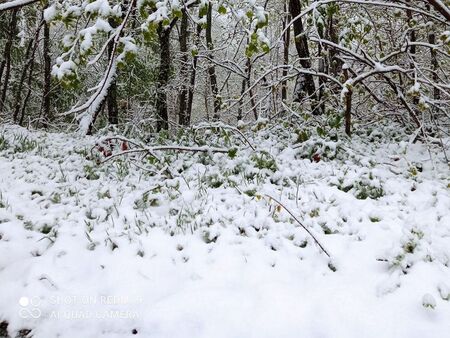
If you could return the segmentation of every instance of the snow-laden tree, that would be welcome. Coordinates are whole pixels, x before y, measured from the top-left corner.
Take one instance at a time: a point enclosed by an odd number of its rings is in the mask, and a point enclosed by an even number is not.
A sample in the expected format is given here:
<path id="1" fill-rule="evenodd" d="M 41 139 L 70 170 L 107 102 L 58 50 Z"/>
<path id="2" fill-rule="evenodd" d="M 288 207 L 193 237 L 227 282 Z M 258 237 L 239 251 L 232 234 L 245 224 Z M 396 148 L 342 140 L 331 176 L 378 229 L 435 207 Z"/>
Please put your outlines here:
<path id="1" fill-rule="evenodd" d="M 40 110 L 39 118 L 76 118 L 81 132 L 90 132 L 95 121 L 102 111 L 108 111 L 108 123 L 115 124 L 132 113 L 133 122 L 146 120 L 157 130 L 168 129 L 170 124 L 188 125 L 194 120 L 220 120 L 230 123 L 303 114 L 331 116 L 339 126 L 342 120 L 349 135 L 353 121 L 360 120 L 369 123 L 384 119 L 392 119 L 416 130 L 422 137 L 432 129 L 445 130 L 449 116 L 449 1 L 428 0 L 410 1 L 364 0 L 289 0 L 181 1 L 177 0 L 155 1 L 108 0 L 86 1 L 61 0 L 41 3 L 31 0 L 14 0 L 0 4 L 2 32 L 0 74 L 3 113 L 12 110 L 15 122 L 24 123 L 25 112 L 35 119 L 33 111 Z M 26 58 L 16 56 L 14 50 L 19 50 Z"/>
<path id="2" fill-rule="evenodd" d="M 62 53 L 57 57 L 51 73 L 67 87 L 73 86 L 79 79 L 78 72 L 81 67 L 95 67 L 98 61 L 107 53 L 108 62 L 96 86 L 87 90 L 91 93 L 88 99 L 74 106 L 67 114 L 76 114 L 82 132 L 87 132 L 106 101 L 111 112 L 117 104 L 110 101 L 114 93 L 117 70 L 127 64 L 138 52 L 142 44 L 158 35 L 161 49 L 161 63 L 159 71 L 159 84 L 163 87 L 167 84 L 170 57 L 170 33 L 177 21 L 183 17 L 183 13 L 197 24 L 208 29 L 211 25 L 212 10 L 232 18 L 246 28 L 247 34 L 251 37 L 248 50 L 256 51 L 260 47 L 267 48 L 265 37 L 261 30 L 267 23 L 268 18 L 263 8 L 252 1 L 240 3 L 229 1 L 214 2 L 202 1 L 179 2 L 178 0 L 162 1 L 119 1 L 98 0 L 85 2 L 73 1 L 59 1 L 52 3 L 44 11 L 45 22 L 64 23 L 67 32 L 62 41 Z M 167 108 L 157 107 L 158 119 L 158 129 L 167 129 Z M 211 37 L 208 44 L 212 45 Z M 167 101 L 164 96 L 161 101 Z M 157 100 L 157 105 L 163 104 Z"/>

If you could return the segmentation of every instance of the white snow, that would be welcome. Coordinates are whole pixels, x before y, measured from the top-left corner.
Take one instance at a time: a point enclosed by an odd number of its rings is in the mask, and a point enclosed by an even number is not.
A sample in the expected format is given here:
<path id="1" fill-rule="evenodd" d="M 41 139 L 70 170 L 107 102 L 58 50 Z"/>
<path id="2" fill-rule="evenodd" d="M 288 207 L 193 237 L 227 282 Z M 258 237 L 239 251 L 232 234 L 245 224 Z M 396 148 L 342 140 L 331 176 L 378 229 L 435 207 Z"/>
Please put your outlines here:
<path id="1" fill-rule="evenodd" d="M 55 3 L 45 9 L 43 15 L 44 19 L 47 23 L 52 21 L 57 15 L 58 14 Z"/>
<path id="2" fill-rule="evenodd" d="M 407 136 L 395 142 L 376 130 L 360 139 L 356 134 L 352 142 L 325 140 L 313 150 L 322 158 L 317 162 L 305 155 L 318 143 L 315 138 L 291 147 L 292 142 L 282 125 L 269 133 L 280 136 L 266 138 L 263 131 L 249 139 L 258 151 L 240 150 L 233 160 L 226 154 L 157 153 L 168 161 L 173 178 L 164 177 L 163 167 L 152 168 L 158 173 L 145 172 L 121 160 L 100 165 L 87 158 L 97 139 L 75 134 L 32 132 L 16 127 L 5 126 L 0 133 L 0 322 L 5 321 L 13 338 L 20 329 L 31 329 L 34 338 L 64 337 L 159 337 L 232 338 L 249 337 L 418 338 L 445 337 L 450 328 L 449 282 L 450 278 L 450 215 L 449 170 L 439 149 L 432 150 L 434 170 L 425 145 L 407 143 Z M 330 260 L 298 224 L 265 194 L 280 200 L 318 239 L 330 253 Z M 276 170 L 258 167 L 256 163 L 275 159 Z M 373 198 L 359 199 L 365 194 L 374 194 Z"/>

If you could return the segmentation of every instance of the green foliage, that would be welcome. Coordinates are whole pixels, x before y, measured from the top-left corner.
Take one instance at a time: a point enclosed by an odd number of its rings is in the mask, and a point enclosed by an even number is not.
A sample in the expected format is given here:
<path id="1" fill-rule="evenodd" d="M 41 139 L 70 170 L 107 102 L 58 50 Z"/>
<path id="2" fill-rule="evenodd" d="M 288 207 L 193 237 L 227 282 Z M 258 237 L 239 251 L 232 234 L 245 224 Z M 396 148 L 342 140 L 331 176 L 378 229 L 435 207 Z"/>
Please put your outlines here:
<path id="1" fill-rule="evenodd" d="M 223 15 L 227 13 L 227 9 L 222 5 L 220 5 L 218 9 L 218 13 Z"/>
<path id="2" fill-rule="evenodd" d="M 98 193 L 97 191 L 97 195 L 98 199 L 110 199 L 111 197 L 111 195 L 109 189 L 103 192 L 99 191 Z"/>
<path id="3" fill-rule="evenodd" d="M 425 261 L 431 261 L 431 257 L 429 256 L 428 252 L 424 253 L 420 253 L 420 248 L 421 242 L 424 237 L 424 233 L 420 230 L 413 227 L 409 232 L 402 240 L 401 246 L 396 253 L 393 258 L 388 258 L 387 261 L 392 269 L 401 269 L 405 275 L 417 259 L 412 260 L 412 256 L 421 257 Z"/>
<path id="4" fill-rule="evenodd" d="M 44 195 L 42 191 L 38 190 L 32 190 L 31 192 L 31 196 L 36 196 L 34 195 L 39 196 L 43 197 L 42 196 Z"/>
<path id="5" fill-rule="evenodd" d="M 368 198 L 373 199 L 377 199 L 384 196 L 384 191 L 381 187 L 373 186 L 368 183 L 360 181 L 355 183 L 354 186 L 355 191 L 355 195 L 357 199 L 361 199 L 363 200 Z"/>
<path id="6" fill-rule="evenodd" d="M 56 204 L 57 204 L 61 203 L 61 196 L 60 194 L 55 192 L 55 193 L 52 194 L 50 198 L 51 202 L 55 203 Z"/>
<path id="7" fill-rule="evenodd" d="M 297 138 L 295 142 L 294 142 L 295 144 L 300 143 L 301 143 L 305 142 L 309 140 L 311 136 L 311 133 L 306 130 L 296 130 Z"/>
<path id="8" fill-rule="evenodd" d="M 265 42 L 261 41 L 257 33 L 255 32 L 251 34 L 251 35 L 245 51 L 245 55 L 249 58 L 250 58 L 261 50 L 265 53 L 268 53 L 270 50 L 270 46 Z M 261 27 L 259 27 L 260 24 L 258 24 L 258 29 L 259 28 L 265 27 L 263 23 Z"/>
<path id="9" fill-rule="evenodd" d="M 115 171 L 119 180 L 124 180 L 129 174 L 129 165 L 127 161 L 123 159 L 118 159 L 114 164 L 116 168 L 116 171 Z"/>
<path id="10" fill-rule="evenodd" d="M 341 150 L 340 144 L 332 141 L 326 141 L 315 137 L 307 140 L 302 143 L 299 143 L 296 148 L 297 150 L 297 156 L 304 159 L 308 159 L 312 161 L 318 162 L 327 159 L 329 160 L 337 158 Z"/>
<path id="11" fill-rule="evenodd" d="M 318 208 L 314 208 L 316 209 L 311 210 L 309 214 L 309 215 L 311 218 L 318 217 L 320 214 L 320 209 Z"/>
<path id="12" fill-rule="evenodd" d="M 238 149 L 236 148 L 232 148 L 228 151 L 228 155 L 230 159 L 234 159 L 236 157 Z"/>
<path id="13" fill-rule="evenodd" d="M 358 199 L 364 200 L 368 198 L 373 199 L 378 199 L 386 195 L 380 182 L 373 177 L 372 173 L 365 173 L 359 175 L 359 177 L 350 181 L 346 180 L 342 177 L 338 178 L 336 182 L 332 184 L 342 191 L 347 193 L 351 192 Z M 377 222 L 380 220 L 376 217 L 371 218 L 372 222 Z"/>
<path id="14" fill-rule="evenodd" d="M 254 163 L 255 167 L 261 170 L 266 169 L 275 172 L 277 169 L 276 161 L 269 153 L 265 151 L 262 151 L 258 154 L 256 154 L 251 157 L 251 159 Z"/>
<path id="15" fill-rule="evenodd" d="M 255 197 L 257 192 L 257 190 L 255 189 L 248 189 L 250 190 L 245 190 L 244 193 L 245 194 L 250 197 Z"/>
<path id="16" fill-rule="evenodd" d="M 12 145 L 13 143 L 13 152 L 18 153 L 32 152 L 34 150 L 42 151 L 42 148 L 38 141 L 30 139 L 27 135 L 17 134 L 13 136 Z M 6 144 L 4 145 L 10 144 L 5 140 Z M 1 140 L 0 143 L 1 145 Z"/>
<path id="17" fill-rule="evenodd" d="M 44 234 L 48 234 L 52 231 L 53 227 L 51 225 L 45 224 L 40 228 L 40 232 Z"/>
<path id="18" fill-rule="evenodd" d="M 134 208 L 142 211 L 150 207 L 156 207 L 160 205 L 160 201 L 158 197 L 154 194 L 161 188 L 157 187 L 159 188 L 156 188 L 151 191 L 142 194 L 141 198 L 138 199 L 134 201 Z"/>
<path id="19" fill-rule="evenodd" d="M 89 180 L 97 180 L 101 177 L 100 176 L 95 170 L 93 166 L 89 165 L 85 165 L 84 168 L 85 177 Z"/>
<path id="20" fill-rule="evenodd" d="M 4 151 L 4 150 L 8 149 L 9 145 L 9 144 L 6 138 L 4 137 L 6 136 L 0 135 L 0 151 Z"/>

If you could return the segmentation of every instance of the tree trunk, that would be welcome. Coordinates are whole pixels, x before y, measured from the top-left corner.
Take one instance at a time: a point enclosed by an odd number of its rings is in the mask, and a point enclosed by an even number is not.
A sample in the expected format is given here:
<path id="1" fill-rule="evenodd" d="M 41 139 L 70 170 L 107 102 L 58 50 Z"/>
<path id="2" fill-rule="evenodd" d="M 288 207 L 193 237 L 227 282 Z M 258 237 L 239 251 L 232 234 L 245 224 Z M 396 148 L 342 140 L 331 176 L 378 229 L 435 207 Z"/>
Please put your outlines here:
<path id="1" fill-rule="evenodd" d="M 196 79 L 196 71 L 198 60 L 198 56 L 197 54 L 193 57 L 192 66 L 192 67 L 190 79 L 190 84 L 188 94 L 187 110 L 187 115 L 190 119 L 192 115 L 192 109 L 194 92 Z M 197 44 L 200 37 L 201 32 L 202 28 L 201 25 L 197 25 L 197 30 L 196 34 Z"/>
<path id="2" fill-rule="evenodd" d="M 438 67 L 437 52 L 434 48 L 430 48 L 431 59 L 431 63 L 433 72 L 432 76 L 433 82 L 438 83 L 439 78 L 438 77 L 437 71 Z M 430 32 L 428 39 L 429 44 L 433 45 L 436 44 L 436 36 L 434 32 Z M 434 101 L 435 100 L 440 100 L 440 92 L 438 88 L 434 87 L 433 94 Z"/>
<path id="3" fill-rule="evenodd" d="M 34 35 L 34 39 L 30 39 L 27 48 L 25 56 L 25 63 L 23 67 L 20 79 L 16 91 L 14 108 L 13 121 L 15 123 L 19 123 L 23 122 L 24 112 L 25 114 L 26 105 L 30 94 L 30 90 L 22 104 L 22 94 L 25 81 L 28 74 L 28 81 L 31 85 L 32 74 L 35 60 L 36 51 L 38 47 L 39 37 L 43 24 L 39 24 L 36 30 Z M 19 114 L 20 116 L 20 122 L 19 119 Z"/>
<path id="4" fill-rule="evenodd" d="M 22 101 L 21 95 L 22 93 L 23 86 L 25 82 L 26 76 L 28 72 L 28 69 L 33 61 L 34 55 L 34 49 L 36 45 L 35 41 L 31 40 L 28 43 L 28 44 L 26 52 L 25 57 L 26 62 L 22 70 L 20 79 L 17 88 L 15 98 L 15 100 L 13 118 L 13 122 L 16 123 L 18 119 L 21 107 Z M 33 55 L 31 58 L 30 55 L 31 53 L 33 48 Z"/>
<path id="5" fill-rule="evenodd" d="M 106 102 L 106 100 L 102 100 L 102 102 L 98 107 L 97 109 L 93 114 L 92 122 L 90 124 L 88 129 L 86 133 L 86 135 L 92 135 L 95 122 L 100 113 L 104 110 Z"/>
<path id="6" fill-rule="evenodd" d="M 346 103 L 345 112 L 345 132 L 350 138 L 351 134 L 351 116 L 352 96 L 352 91 L 350 90 L 348 90 L 345 100 L 346 100 L 345 105 Z"/>
<path id="7" fill-rule="evenodd" d="M 342 72 L 342 61 L 338 57 L 339 51 L 330 46 L 328 55 L 329 55 L 328 61 L 329 71 L 332 75 L 337 76 Z M 328 39 L 332 42 L 338 45 L 339 44 L 338 27 L 338 21 L 332 13 L 328 18 L 327 31 Z"/>
<path id="8" fill-rule="evenodd" d="M 213 120 L 218 120 L 220 116 L 220 112 L 221 102 L 218 92 L 217 77 L 216 78 L 215 65 L 211 62 L 208 68 L 208 72 L 209 76 L 211 89 L 213 97 L 213 101 L 214 111 Z M 211 52 L 214 49 L 212 37 L 212 2 L 208 6 L 207 14 L 206 33 L 206 41 L 210 59 L 213 59 L 213 56 Z"/>
<path id="9" fill-rule="evenodd" d="M 290 31 L 291 31 L 290 27 L 286 29 L 287 25 L 289 23 L 290 19 L 290 14 L 289 16 L 286 0 L 284 3 L 284 9 L 285 17 L 283 21 L 283 30 L 285 29 L 287 30 L 286 31 L 283 35 L 283 62 L 285 66 L 289 65 L 289 58 L 290 36 Z M 287 80 L 283 80 L 281 84 L 281 93 L 282 101 L 286 101 L 287 99 Z M 288 69 L 286 68 L 288 67 L 284 68 L 282 74 L 283 78 L 286 78 L 288 74 Z"/>
<path id="10" fill-rule="evenodd" d="M 252 67 L 251 58 L 247 58 L 246 65 L 246 77 L 242 80 L 241 87 L 240 98 L 241 96 L 241 101 L 239 104 L 237 115 L 237 119 L 241 121 L 244 116 L 242 114 L 243 108 L 243 104 L 242 102 L 244 98 L 244 94 L 247 87 L 250 88 L 251 86 L 251 71 Z M 258 120 L 258 113 L 255 100 L 254 97 L 253 91 L 254 90 L 250 89 L 248 95 L 249 93 L 250 99 L 251 109 L 253 112 L 255 120 Z"/>
<path id="11" fill-rule="evenodd" d="M 113 80 L 108 90 L 107 99 L 106 97 L 108 112 L 108 122 L 113 125 L 118 125 L 119 121 L 118 117 L 118 113 L 117 92 L 117 84 L 116 80 Z"/>
<path id="12" fill-rule="evenodd" d="M 324 93 L 326 82 L 325 78 L 319 76 L 318 105 L 314 109 L 313 113 L 317 113 L 318 111 L 321 115 L 325 113 L 325 108 Z M 328 68 L 323 51 L 321 44 L 318 44 L 318 53 L 319 63 L 318 68 L 319 72 L 324 73 L 328 73 Z M 322 40 L 324 36 L 324 29 L 322 28 L 323 29 L 319 31 L 319 35 Z"/>
<path id="13" fill-rule="evenodd" d="M 50 26 L 46 21 L 44 24 L 43 56 L 44 62 L 44 76 L 43 97 L 43 101 L 42 108 L 44 119 L 43 126 L 47 127 L 49 122 L 51 122 L 53 118 L 51 110 L 51 67 L 50 44 Z"/>
<path id="14" fill-rule="evenodd" d="M 437 83 L 439 79 L 437 72 L 439 64 L 438 65 L 437 52 L 434 48 L 430 48 L 430 52 L 432 71 L 433 71 L 432 76 L 433 82 Z M 436 44 L 436 35 L 434 31 L 434 28 L 432 26 L 431 30 L 428 35 L 428 42 L 431 46 Z M 436 100 L 440 100 L 440 92 L 438 88 L 434 87 L 433 90 L 433 99 Z M 427 7 L 427 11 L 431 11 L 430 5 L 428 3 Z"/>
<path id="15" fill-rule="evenodd" d="M 20 125 L 23 125 L 27 106 L 30 97 L 32 92 L 32 85 L 33 77 L 34 65 L 35 65 L 34 61 L 34 57 L 35 53 L 33 51 L 32 60 L 29 69 L 27 84 L 27 93 L 25 97 L 22 105 L 20 121 L 19 122 Z"/>
<path id="16" fill-rule="evenodd" d="M 307 42 L 307 38 L 305 34 L 303 24 L 301 18 L 294 21 L 293 25 L 294 29 L 294 37 L 296 49 L 299 57 L 301 66 L 306 69 L 311 69 L 311 63 L 309 50 Z M 316 100 L 315 87 L 313 76 L 309 74 L 298 74 L 294 94 L 294 102 L 299 102 L 308 95 L 311 99 Z M 301 12 L 301 7 L 300 0 L 289 0 L 289 10 L 292 17 L 293 18 L 297 17 Z"/>
<path id="17" fill-rule="evenodd" d="M 411 58 L 410 62 L 409 63 L 409 68 L 413 71 L 416 67 L 415 68 L 416 50 L 416 46 L 412 44 L 409 48 L 409 54 Z M 410 32 L 409 36 L 410 42 L 416 42 L 416 33 L 415 29 L 411 29 Z M 410 27 L 410 25 L 413 19 L 413 15 L 411 10 L 407 10 L 406 13 L 407 13 L 407 17 L 408 27 Z M 413 99 L 413 102 L 416 106 L 419 102 L 419 98 L 415 96 Z M 407 2 L 409 3 L 412 1 L 408 0 Z"/>
<path id="18" fill-rule="evenodd" d="M 160 48 L 160 63 L 158 71 L 158 87 L 156 103 L 157 125 L 157 131 L 166 130 L 168 129 L 168 118 L 167 95 L 167 85 L 169 81 L 171 61 L 170 48 L 170 36 L 171 28 L 167 27 L 164 27 L 161 22 L 158 27 L 158 33 Z"/>
<path id="19" fill-rule="evenodd" d="M 107 95 L 106 99 L 106 103 L 108 112 L 108 122 L 113 125 L 117 125 L 119 121 L 118 120 L 118 114 L 119 114 L 117 98 L 117 82 L 115 77 L 109 86 Z M 108 42 L 107 50 L 109 59 L 113 58 L 114 46 L 114 41 L 112 40 Z M 114 29 L 118 26 L 117 22 L 113 19 L 109 19 L 109 23 Z"/>
<path id="20" fill-rule="evenodd" d="M 351 136 L 351 116 L 352 96 L 352 90 L 349 88 L 347 88 L 347 92 L 345 95 L 345 111 L 344 115 L 345 121 L 345 133 L 349 136 Z M 348 70 L 344 68 L 344 74 L 345 80 L 346 82 L 349 78 Z"/>
<path id="21" fill-rule="evenodd" d="M 251 75 L 252 65 L 251 58 L 247 58 L 246 69 L 246 75 L 247 75 L 246 79 L 247 87 L 251 89 L 249 89 L 250 101 L 252 107 L 251 108 L 253 112 L 255 120 L 258 120 L 258 114 L 255 100 L 253 92 L 253 89 L 250 88 L 251 86 Z"/>
<path id="22" fill-rule="evenodd" d="M 187 12 L 183 8 L 180 29 L 179 41 L 180 45 L 181 61 L 180 71 L 181 81 L 181 86 L 179 96 L 179 107 L 178 118 L 179 124 L 185 126 L 189 126 L 190 122 L 190 111 L 188 114 L 188 95 L 189 85 L 187 82 L 189 74 L 189 67 L 188 48 L 187 44 L 188 40 L 188 17 Z"/>
<path id="23" fill-rule="evenodd" d="M 0 75 L 3 75 L 4 71 L 4 79 L 0 86 L 1 87 L 0 102 L 0 113 L 3 112 L 6 99 L 6 95 L 8 90 L 11 68 L 11 52 L 14 39 L 16 35 L 17 19 L 17 15 L 18 9 L 14 9 L 11 14 L 11 18 L 9 27 L 8 32 L 8 39 L 5 45 L 2 64 L 1 66 Z"/>

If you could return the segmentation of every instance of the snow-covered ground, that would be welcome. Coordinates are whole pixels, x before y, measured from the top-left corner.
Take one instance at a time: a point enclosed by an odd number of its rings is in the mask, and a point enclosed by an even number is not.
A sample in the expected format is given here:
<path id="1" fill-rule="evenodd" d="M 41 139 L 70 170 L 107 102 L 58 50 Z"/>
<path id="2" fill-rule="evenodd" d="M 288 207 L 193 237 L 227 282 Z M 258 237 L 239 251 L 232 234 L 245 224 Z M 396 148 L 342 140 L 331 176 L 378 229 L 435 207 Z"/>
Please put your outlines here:
<path id="1" fill-rule="evenodd" d="M 324 141 L 317 147 L 317 139 L 298 133 L 302 142 L 295 145 L 289 134 L 259 132 L 248 140 L 257 148 L 222 154 L 158 152 L 166 166 L 144 158 L 138 165 L 157 169 L 155 173 L 132 165 L 123 156 L 98 166 L 90 157 L 90 149 L 97 141 L 92 137 L 27 131 L 16 127 L 3 127 L 0 139 L 0 336 L 21 334 L 41 338 L 65 337 L 88 338 L 114 337 L 273 338 L 371 338 L 442 338 L 450 336 L 450 174 L 441 149 L 429 150 L 423 144 L 409 144 L 407 137 L 399 136 L 396 141 L 382 133 L 340 142 Z M 327 256 L 286 209 L 290 211 L 318 240 L 331 257 Z"/>

